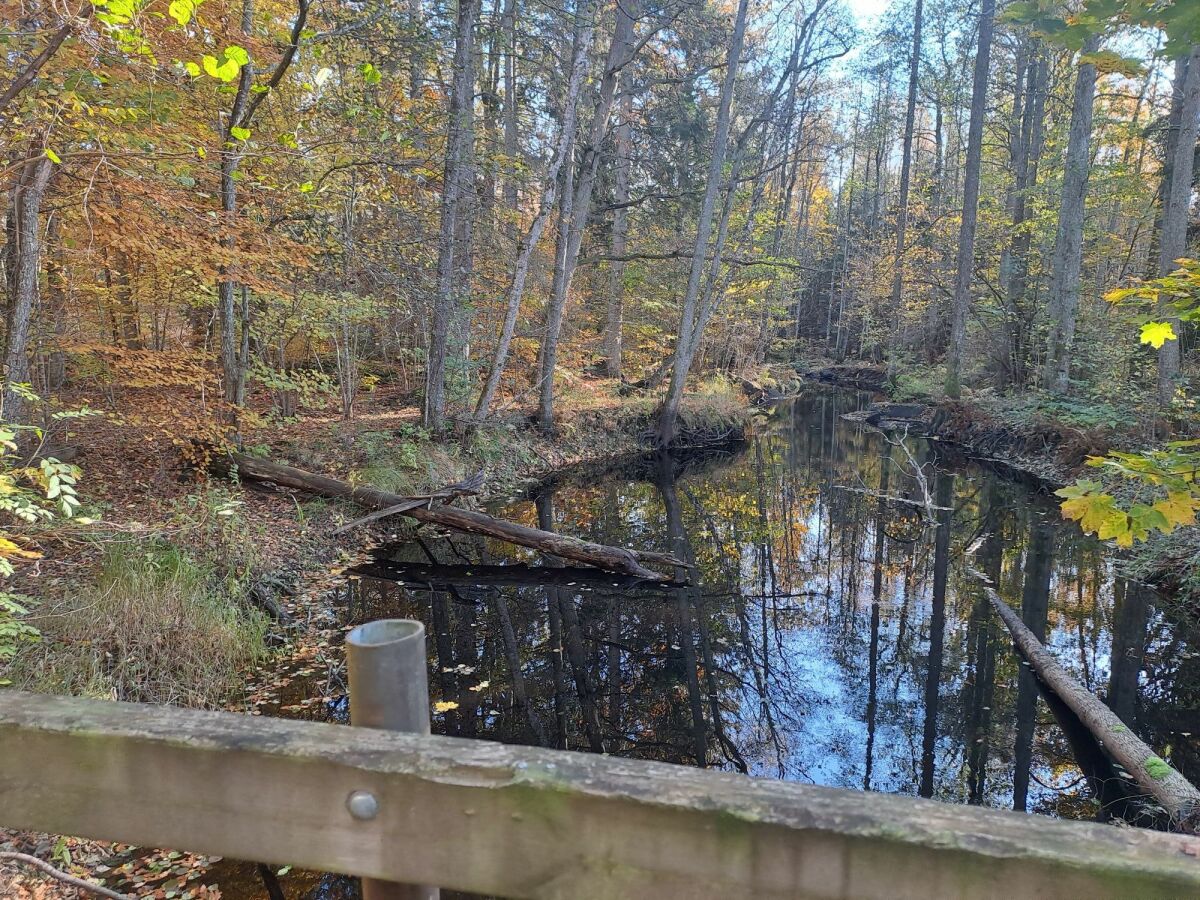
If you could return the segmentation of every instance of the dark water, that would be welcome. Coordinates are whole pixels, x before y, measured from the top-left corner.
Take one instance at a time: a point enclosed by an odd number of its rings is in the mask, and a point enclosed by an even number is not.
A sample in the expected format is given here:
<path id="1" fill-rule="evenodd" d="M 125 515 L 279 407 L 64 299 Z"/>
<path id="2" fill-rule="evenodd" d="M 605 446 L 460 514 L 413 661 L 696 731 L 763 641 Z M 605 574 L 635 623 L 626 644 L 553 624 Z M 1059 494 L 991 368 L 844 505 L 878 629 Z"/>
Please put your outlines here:
<path id="1" fill-rule="evenodd" d="M 1074 818 L 1136 817 L 1139 812 L 1091 741 L 1045 699 L 965 565 L 981 568 L 1064 665 L 1191 779 L 1200 778 L 1200 661 L 1195 637 L 1149 589 L 1120 578 L 1109 550 L 1061 520 L 1052 499 L 978 466 L 946 458 L 923 441 L 894 442 L 841 416 L 866 402 L 856 393 L 821 391 L 773 409 L 747 445 L 731 453 L 690 460 L 651 459 L 621 473 L 598 474 L 495 509 L 508 518 L 609 544 L 674 552 L 697 566 L 694 587 L 665 589 L 583 570 L 555 570 L 528 551 L 464 535 L 395 547 L 346 583 L 336 599 L 345 624 L 388 616 L 417 617 L 427 625 L 432 699 L 456 705 L 435 716 L 435 732 L 710 767 L 825 785 L 912 795 Z M 310 717 L 345 719 L 344 698 L 308 707 Z"/>

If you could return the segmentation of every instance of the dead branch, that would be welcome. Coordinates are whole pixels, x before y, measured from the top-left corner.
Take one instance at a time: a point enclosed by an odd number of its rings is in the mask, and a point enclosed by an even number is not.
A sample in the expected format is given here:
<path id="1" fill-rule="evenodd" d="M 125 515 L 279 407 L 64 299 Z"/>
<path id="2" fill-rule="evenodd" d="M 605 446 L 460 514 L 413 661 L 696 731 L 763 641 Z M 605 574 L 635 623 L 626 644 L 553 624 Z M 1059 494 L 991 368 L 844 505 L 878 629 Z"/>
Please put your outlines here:
<path id="1" fill-rule="evenodd" d="M 35 856 L 15 851 L 0 851 L 0 860 L 7 860 L 35 867 L 47 875 L 65 884 L 90 893 L 113 900 L 132 900 L 131 896 L 76 877 L 56 868 L 49 863 Z"/>

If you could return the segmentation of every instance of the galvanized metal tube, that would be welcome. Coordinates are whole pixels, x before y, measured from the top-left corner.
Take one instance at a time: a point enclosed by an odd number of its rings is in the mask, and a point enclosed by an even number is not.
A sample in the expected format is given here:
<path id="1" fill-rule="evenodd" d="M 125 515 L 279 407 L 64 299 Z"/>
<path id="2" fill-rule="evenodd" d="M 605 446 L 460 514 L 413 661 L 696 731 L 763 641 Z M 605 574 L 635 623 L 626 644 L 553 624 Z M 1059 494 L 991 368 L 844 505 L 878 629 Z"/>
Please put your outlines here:
<path id="1" fill-rule="evenodd" d="M 346 639 L 346 650 L 351 722 L 352 726 L 373 728 L 425 735 L 431 734 L 424 625 L 419 621 L 402 619 L 386 619 L 366 623 L 351 630 Z M 365 878 L 361 880 L 363 900 L 437 900 L 440 890 L 435 886 L 404 884 Z M 378 812 L 375 798 L 364 792 L 357 792 L 347 799 L 347 809 L 354 818 L 372 819 Z"/>

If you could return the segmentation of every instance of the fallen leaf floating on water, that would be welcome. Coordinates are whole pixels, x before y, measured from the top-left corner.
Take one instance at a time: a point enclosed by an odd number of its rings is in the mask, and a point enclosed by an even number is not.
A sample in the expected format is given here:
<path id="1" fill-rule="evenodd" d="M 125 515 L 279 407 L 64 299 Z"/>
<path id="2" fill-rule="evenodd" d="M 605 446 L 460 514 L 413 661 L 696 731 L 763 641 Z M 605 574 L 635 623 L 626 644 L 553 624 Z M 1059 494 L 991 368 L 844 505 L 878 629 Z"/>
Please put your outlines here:
<path id="1" fill-rule="evenodd" d="M 434 703 L 433 708 L 435 713 L 442 713 L 459 708 L 459 703 L 452 701 L 438 701 Z"/>

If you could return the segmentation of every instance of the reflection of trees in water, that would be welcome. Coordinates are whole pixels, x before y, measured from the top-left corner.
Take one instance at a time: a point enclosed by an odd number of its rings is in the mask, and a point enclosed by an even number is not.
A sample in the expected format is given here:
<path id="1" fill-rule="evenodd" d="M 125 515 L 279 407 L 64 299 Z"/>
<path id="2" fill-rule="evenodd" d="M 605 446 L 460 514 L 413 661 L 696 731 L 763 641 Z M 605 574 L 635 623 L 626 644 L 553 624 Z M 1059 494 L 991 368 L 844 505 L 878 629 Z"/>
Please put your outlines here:
<path id="1" fill-rule="evenodd" d="M 437 721 L 446 733 L 591 750 L 997 806 L 1096 815 L 1095 786 L 1080 780 L 1073 753 L 989 607 L 959 563 L 970 544 L 1002 593 L 1067 666 L 1089 682 L 1152 741 L 1179 743 L 1184 710 L 1195 708 L 1197 664 L 1186 655 L 1191 639 L 1159 613 L 1146 589 L 1122 583 L 1096 544 L 1058 522 L 1053 509 L 1024 490 L 976 469 L 954 474 L 914 440 L 910 455 L 840 418 L 854 402 L 840 394 L 816 396 L 777 411 L 774 422 L 738 457 L 699 466 L 664 456 L 640 466 L 640 483 L 615 479 L 557 491 L 511 509 L 525 520 L 606 543 L 673 551 L 697 566 L 692 586 L 667 590 L 601 580 L 470 584 L 460 572 L 442 591 L 361 581 L 350 616 L 413 614 L 429 623 L 435 699 L 457 704 Z M 488 541 L 457 539 L 398 549 L 401 560 L 480 565 L 539 559 Z M 938 509 L 936 528 L 924 525 L 916 458 Z"/>

